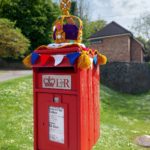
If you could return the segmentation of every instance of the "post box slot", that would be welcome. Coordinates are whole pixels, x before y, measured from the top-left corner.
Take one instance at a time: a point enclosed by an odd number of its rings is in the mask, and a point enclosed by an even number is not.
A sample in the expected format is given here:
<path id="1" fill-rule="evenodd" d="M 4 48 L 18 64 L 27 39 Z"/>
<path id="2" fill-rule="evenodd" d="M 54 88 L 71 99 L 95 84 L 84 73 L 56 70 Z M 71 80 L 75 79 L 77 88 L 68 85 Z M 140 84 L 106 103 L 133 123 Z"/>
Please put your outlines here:
<path id="1" fill-rule="evenodd" d="M 51 72 L 55 73 L 59 72 L 64 73 L 76 72 L 76 67 L 72 66 L 73 67 L 60 67 L 46 68 L 38 68 L 38 72 Z"/>

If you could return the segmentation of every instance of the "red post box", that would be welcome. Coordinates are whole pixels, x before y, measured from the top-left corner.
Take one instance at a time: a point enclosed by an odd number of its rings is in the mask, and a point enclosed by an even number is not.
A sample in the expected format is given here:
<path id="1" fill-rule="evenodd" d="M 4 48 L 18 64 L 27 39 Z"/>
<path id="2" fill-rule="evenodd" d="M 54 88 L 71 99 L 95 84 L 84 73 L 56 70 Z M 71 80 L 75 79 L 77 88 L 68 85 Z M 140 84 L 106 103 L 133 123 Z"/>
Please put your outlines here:
<path id="1" fill-rule="evenodd" d="M 90 69 L 78 69 L 76 63 L 75 65 L 71 65 L 65 56 L 62 63 L 56 67 L 54 67 L 53 63 L 48 62 L 44 67 L 40 65 L 40 59 L 33 67 L 34 76 L 33 80 L 34 86 L 34 150 L 91 150 L 93 146 L 97 141 L 99 137 L 100 126 L 99 101 L 99 67 L 93 67 Z M 36 51 L 37 54 L 41 56 L 44 55 L 67 55 L 67 53 L 79 52 L 81 48 L 76 47 L 57 49 L 47 49 L 43 47 Z"/>
<path id="2" fill-rule="evenodd" d="M 34 107 L 34 150 L 91 150 L 96 143 L 100 135 L 100 116 L 99 81 L 99 64 L 106 64 L 106 57 L 102 55 L 96 50 L 94 50 L 87 48 L 81 43 L 82 39 L 82 21 L 77 17 L 73 16 L 69 14 L 70 2 L 69 0 L 62 0 L 61 4 L 61 8 L 64 15 L 58 18 L 59 19 L 55 22 L 54 29 L 53 38 L 55 42 L 54 44 L 50 44 L 47 46 L 42 46 L 36 49 L 31 55 L 27 56 L 24 60 L 24 64 L 33 68 L 33 75 Z"/>

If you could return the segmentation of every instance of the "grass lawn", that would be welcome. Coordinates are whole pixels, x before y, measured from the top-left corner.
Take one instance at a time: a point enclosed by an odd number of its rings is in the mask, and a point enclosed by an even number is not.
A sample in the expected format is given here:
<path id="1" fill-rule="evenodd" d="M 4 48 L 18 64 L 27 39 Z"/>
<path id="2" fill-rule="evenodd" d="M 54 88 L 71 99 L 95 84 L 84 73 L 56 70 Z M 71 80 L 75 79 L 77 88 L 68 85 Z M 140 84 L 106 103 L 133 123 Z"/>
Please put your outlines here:
<path id="1" fill-rule="evenodd" d="M 134 144 L 134 140 L 137 136 L 145 134 L 150 134 L 150 92 L 145 94 L 141 95 L 134 96 L 125 94 L 118 93 L 107 88 L 101 85 L 101 137 L 99 141 L 95 147 L 94 146 L 94 150 L 149 150 L 139 147 Z M 30 76 L 1 83 L 0 84 L 0 150 L 33 150 L 33 146 L 32 127 L 33 126 L 32 119 L 33 115 L 32 114 L 32 81 Z"/>

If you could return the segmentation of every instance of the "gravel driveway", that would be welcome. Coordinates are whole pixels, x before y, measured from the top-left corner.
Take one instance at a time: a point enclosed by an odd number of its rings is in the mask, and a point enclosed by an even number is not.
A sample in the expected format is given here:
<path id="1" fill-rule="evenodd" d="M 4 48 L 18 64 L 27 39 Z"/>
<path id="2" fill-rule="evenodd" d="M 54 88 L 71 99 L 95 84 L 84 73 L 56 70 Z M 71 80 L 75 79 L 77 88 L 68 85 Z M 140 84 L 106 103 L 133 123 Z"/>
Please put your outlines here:
<path id="1" fill-rule="evenodd" d="M 17 71 L 19 70 L 15 71 L 14 70 L 12 71 L 2 71 L 4 70 L 0 71 L 0 82 L 6 81 L 7 80 L 14 79 L 20 77 L 22 77 L 28 75 L 32 75 L 32 71 L 30 70 L 25 70 Z"/>

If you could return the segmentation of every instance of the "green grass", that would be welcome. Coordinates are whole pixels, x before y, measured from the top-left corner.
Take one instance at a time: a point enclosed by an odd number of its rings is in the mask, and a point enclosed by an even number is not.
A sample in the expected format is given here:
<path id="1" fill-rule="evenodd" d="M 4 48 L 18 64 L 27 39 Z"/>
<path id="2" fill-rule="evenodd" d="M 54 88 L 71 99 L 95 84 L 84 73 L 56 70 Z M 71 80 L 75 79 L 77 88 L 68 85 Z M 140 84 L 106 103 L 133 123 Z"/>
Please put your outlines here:
<path id="1" fill-rule="evenodd" d="M 101 137 L 97 145 L 96 145 L 94 150 L 101 150 L 99 149 L 106 150 L 145 150 L 145 148 L 140 147 L 136 145 L 134 141 L 136 137 L 145 134 L 150 134 L 150 92 L 146 94 L 139 95 L 133 96 L 134 95 L 123 94 L 113 91 L 103 86 L 101 88 Z"/>
<path id="2" fill-rule="evenodd" d="M 134 96 L 125 94 L 118 93 L 107 88 L 101 85 L 101 138 L 97 144 L 94 148 L 94 150 L 149 150 L 138 146 L 134 145 L 134 140 L 137 136 L 145 134 L 150 134 L 150 93 L 148 93 L 141 95 Z M 32 131 L 33 127 L 32 118 L 33 117 L 32 112 L 32 82 L 31 77 L 25 77 L 13 80 L 5 82 L 0 83 L 0 150 L 33 150 L 33 139 L 32 135 L 33 135 Z"/>
<path id="3" fill-rule="evenodd" d="M 32 106 L 32 92 L 31 88 L 32 86 L 31 77 L 24 77 L 26 78 L 22 78 L 0 83 L 0 150 L 32 150 L 32 139 L 33 141 L 32 134 Z"/>

